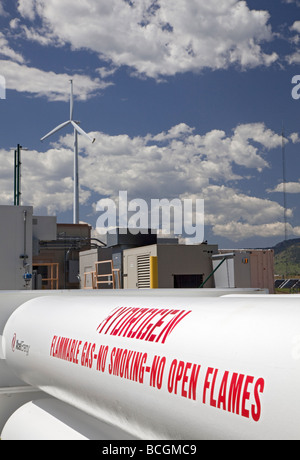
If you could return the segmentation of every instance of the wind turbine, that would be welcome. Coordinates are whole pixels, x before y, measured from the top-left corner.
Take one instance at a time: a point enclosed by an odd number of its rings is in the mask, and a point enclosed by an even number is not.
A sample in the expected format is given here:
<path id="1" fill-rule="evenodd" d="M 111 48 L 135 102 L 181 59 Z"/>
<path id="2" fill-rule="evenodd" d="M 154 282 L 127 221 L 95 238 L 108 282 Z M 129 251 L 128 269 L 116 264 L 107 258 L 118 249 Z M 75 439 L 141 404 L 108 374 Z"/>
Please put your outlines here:
<path id="1" fill-rule="evenodd" d="M 67 126 L 72 125 L 74 129 L 74 181 L 73 216 L 73 223 L 78 225 L 79 221 L 79 183 L 78 160 L 78 133 L 86 137 L 90 142 L 94 143 L 96 139 L 89 136 L 84 130 L 79 127 L 78 123 L 73 120 L 74 97 L 73 92 L 73 80 L 70 80 L 71 85 L 70 104 L 70 119 L 55 128 L 41 139 L 42 143 L 46 139 Z"/>

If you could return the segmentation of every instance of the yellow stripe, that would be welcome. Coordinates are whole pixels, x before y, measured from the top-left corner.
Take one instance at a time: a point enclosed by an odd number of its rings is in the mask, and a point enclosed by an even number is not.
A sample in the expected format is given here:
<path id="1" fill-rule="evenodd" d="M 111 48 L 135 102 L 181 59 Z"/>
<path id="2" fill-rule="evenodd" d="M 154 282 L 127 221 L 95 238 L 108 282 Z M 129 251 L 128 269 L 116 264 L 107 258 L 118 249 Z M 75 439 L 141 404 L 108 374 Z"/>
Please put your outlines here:
<path id="1" fill-rule="evenodd" d="M 155 256 L 150 256 L 150 288 L 153 289 L 157 289 L 158 287 L 158 270 L 157 257 Z"/>

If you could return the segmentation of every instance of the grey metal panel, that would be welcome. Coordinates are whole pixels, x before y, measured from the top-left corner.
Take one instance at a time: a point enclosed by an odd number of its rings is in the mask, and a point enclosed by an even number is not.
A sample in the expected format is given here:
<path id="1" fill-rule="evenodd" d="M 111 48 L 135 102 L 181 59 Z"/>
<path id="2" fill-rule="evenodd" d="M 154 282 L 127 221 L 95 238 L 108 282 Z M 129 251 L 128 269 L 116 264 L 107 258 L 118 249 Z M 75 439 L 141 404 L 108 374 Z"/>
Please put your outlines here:
<path id="1" fill-rule="evenodd" d="M 31 287 L 31 282 L 26 284 L 23 277 L 25 273 L 24 263 L 28 264 L 28 270 L 31 274 L 32 266 L 32 220 L 33 208 L 29 206 L 0 206 L 0 251 L 1 255 L 0 278 L 0 290 L 23 290 Z M 24 255 L 29 257 L 24 259 Z"/>
<path id="2" fill-rule="evenodd" d="M 151 230 L 147 229 L 144 231 L 148 233 L 139 233 L 135 235 L 131 233 L 129 229 L 123 229 L 117 228 L 114 233 L 107 233 L 107 247 L 111 247 L 121 245 L 132 246 L 132 247 L 149 245 L 156 244 L 157 240 L 157 234 L 151 234 Z"/>

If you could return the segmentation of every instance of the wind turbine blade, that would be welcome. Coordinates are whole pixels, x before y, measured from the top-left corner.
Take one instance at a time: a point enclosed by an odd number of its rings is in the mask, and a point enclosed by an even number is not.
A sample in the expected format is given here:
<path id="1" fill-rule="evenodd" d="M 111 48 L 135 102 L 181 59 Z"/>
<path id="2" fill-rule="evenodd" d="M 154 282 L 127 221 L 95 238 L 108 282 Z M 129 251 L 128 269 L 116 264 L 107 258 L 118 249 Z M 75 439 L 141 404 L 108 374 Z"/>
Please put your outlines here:
<path id="1" fill-rule="evenodd" d="M 84 136 L 88 139 L 93 143 L 94 143 L 96 139 L 91 137 L 82 129 L 73 121 L 71 119 L 71 123 L 78 133 L 82 134 Z"/>
<path id="2" fill-rule="evenodd" d="M 73 86 L 73 80 L 70 80 L 71 86 L 70 103 L 70 120 L 73 120 L 73 115 L 74 103 Z"/>
<path id="3" fill-rule="evenodd" d="M 71 121 L 66 121 L 68 122 L 65 122 L 58 126 L 42 138 L 41 139 L 42 142 L 47 138 L 49 137 L 58 131 L 62 129 L 71 123 Z"/>

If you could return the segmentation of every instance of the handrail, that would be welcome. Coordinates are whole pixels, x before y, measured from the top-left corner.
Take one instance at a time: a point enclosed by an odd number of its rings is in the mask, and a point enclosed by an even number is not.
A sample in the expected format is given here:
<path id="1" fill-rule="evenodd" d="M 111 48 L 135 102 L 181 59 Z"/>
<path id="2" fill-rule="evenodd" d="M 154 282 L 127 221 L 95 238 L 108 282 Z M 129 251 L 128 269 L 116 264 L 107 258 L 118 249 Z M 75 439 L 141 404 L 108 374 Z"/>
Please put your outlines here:
<path id="1" fill-rule="evenodd" d="M 227 258 L 228 257 L 224 257 L 220 263 L 211 273 L 206 279 L 199 287 L 199 289 L 204 287 L 204 286 L 208 281 L 214 274 L 218 269 L 224 262 Z"/>

